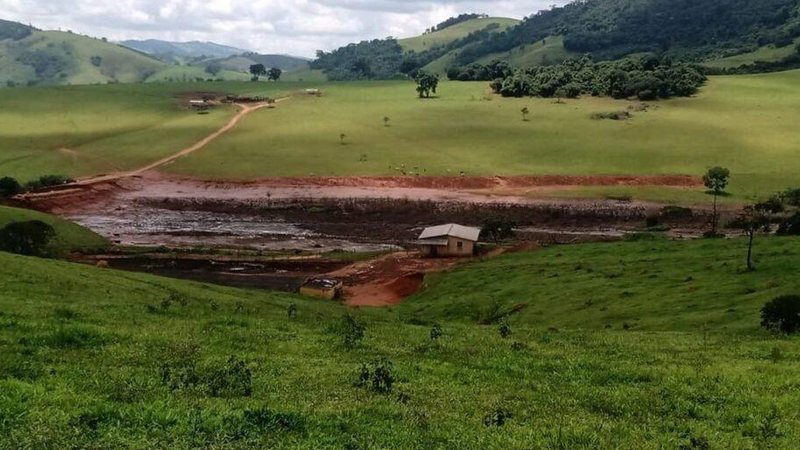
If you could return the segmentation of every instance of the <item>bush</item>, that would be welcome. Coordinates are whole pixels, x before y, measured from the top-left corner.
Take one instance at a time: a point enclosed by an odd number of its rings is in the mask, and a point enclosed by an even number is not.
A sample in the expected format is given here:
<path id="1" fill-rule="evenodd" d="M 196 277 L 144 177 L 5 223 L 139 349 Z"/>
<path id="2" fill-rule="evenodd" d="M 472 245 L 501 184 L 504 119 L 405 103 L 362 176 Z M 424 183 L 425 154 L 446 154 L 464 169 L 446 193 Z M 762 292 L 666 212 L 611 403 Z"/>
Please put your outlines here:
<path id="1" fill-rule="evenodd" d="M 777 231 L 777 235 L 790 236 L 796 236 L 800 235 L 800 212 L 793 215 L 780 224 Z"/>
<path id="2" fill-rule="evenodd" d="M 800 296 L 796 295 L 787 295 L 776 298 L 765 304 L 761 311 L 761 326 L 769 330 L 781 332 L 787 334 L 792 334 L 800 331 Z"/>
<path id="3" fill-rule="evenodd" d="M 0 178 L 0 198 L 9 198 L 20 193 L 21 191 L 21 186 L 17 180 L 13 178 L 9 177 Z"/>
<path id="4" fill-rule="evenodd" d="M 33 190 L 40 189 L 48 187 L 58 186 L 74 182 L 74 180 L 66 176 L 58 175 L 45 175 L 36 180 L 30 182 L 25 185 L 26 190 Z"/>
<path id="5" fill-rule="evenodd" d="M 47 256 L 47 247 L 50 241 L 55 235 L 55 230 L 49 225 L 41 221 L 33 220 L 34 221 L 13 222 L 0 229 L 0 251 L 4 251 L 17 254 L 29 256 Z"/>
<path id="6" fill-rule="evenodd" d="M 212 370 L 207 379 L 207 384 L 210 394 L 215 397 L 232 397 L 236 396 L 247 397 L 251 396 L 252 392 L 252 372 L 246 365 L 244 361 L 238 359 L 232 355 L 223 366 Z"/>
<path id="7" fill-rule="evenodd" d="M 432 341 L 436 342 L 443 334 L 443 332 L 441 327 L 437 322 L 432 328 L 430 332 L 430 337 Z"/>
<path id="8" fill-rule="evenodd" d="M 360 387 L 368 387 L 376 392 L 384 394 L 392 391 L 394 380 L 392 373 L 393 365 L 391 361 L 385 358 L 381 358 L 370 364 L 362 364 L 359 373 L 359 378 L 356 385 Z"/>
<path id="9" fill-rule="evenodd" d="M 665 220 L 685 220 L 693 218 L 693 211 L 689 208 L 682 207 L 676 206 L 664 206 L 660 211 L 660 217 Z"/>
<path id="10" fill-rule="evenodd" d="M 342 318 L 335 331 L 341 337 L 343 345 L 348 349 L 351 349 L 357 346 L 363 339 L 366 327 L 363 322 L 348 313 L 346 313 Z"/>
<path id="11" fill-rule="evenodd" d="M 499 332 L 502 338 L 508 338 L 512 333 L 512 332 L 511 328 L 507 322 L 504 322 L 499 328 Z"/>

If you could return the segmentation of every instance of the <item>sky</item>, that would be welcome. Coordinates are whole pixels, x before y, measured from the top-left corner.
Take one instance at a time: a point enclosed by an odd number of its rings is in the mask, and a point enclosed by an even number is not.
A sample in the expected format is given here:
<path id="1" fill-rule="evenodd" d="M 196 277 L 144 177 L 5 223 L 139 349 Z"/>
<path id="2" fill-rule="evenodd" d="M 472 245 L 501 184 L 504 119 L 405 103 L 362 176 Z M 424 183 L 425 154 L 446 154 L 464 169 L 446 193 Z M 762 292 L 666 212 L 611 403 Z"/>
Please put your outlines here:
<path id="1" fill-rule="evenodd" d="M 533 0 L 517 1 L 495 0 L 0 0 L 0 19 L 29 23 L 38 28 L 49 30 L 66 30 L 116 41 L 128 39 L 159 39 L 173 41 L 209 41 L 264 53 L 274 53 L 313 57 L 317 50 L 330 50 L 349 43 L 366 39 L 416 36 L 431 26 L 460 13 L 485 13 L 492 16 L 522 18 L 554 4 L 563 5 L 567 0 Z"/>

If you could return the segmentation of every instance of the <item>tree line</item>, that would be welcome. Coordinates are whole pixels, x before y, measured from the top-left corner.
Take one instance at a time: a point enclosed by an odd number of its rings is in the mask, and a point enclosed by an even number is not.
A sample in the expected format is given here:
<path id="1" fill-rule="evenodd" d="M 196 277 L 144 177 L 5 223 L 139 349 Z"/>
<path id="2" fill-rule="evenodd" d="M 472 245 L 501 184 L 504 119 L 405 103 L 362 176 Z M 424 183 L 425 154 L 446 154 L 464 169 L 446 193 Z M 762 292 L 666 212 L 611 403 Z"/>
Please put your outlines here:
<path id="1" fill-rule="evenodd" d="M 509 64 L 503 61 L 496 61 L 486 65 L 473 64 L 461 69 L 448 69 L 448 78 L 460 80 L 490 81 L 493 90 L 505 97 L 545 97 L 574 98 L 581 95 L 604 96 L 616 98 L 638 98 L 642 100 L 651 100 L 694 95 L 707 79 L 700 68 L 686 63 L 676 63 L 667 58 L 645 57 L 624 59 L 616 61 L 595 62 L 587 55 L 581 58 L 568 60 L 557 65 L 514 70 Z"/>

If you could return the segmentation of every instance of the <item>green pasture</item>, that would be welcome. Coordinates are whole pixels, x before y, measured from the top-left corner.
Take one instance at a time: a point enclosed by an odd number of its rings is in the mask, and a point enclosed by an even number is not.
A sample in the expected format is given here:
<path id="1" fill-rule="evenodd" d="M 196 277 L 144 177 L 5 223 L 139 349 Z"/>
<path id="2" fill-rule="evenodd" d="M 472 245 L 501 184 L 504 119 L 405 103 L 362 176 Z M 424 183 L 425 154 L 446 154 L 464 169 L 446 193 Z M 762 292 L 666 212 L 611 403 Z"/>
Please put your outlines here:
<path id="1" fill-rule="evenodd" d="M 779 296 L 800 292 L 800 278 L 793 275 L 800 260 L 800 238 L 757 238 L 754 249 L 757 272 L 746 272 L 747 239 L 674 241 L 653 236 L 653 240 L 551 247 L 540 251 L 514 253 L 427 277 L 425 289 L 400 306 L 404 315 L 415 320 L 472 321 L 491 314 L 493 310 L 510 311 L 515 307 L 521 309 L 513 317 L 513 322 L 557 327 L 597 329 L 695 332 L 709 330 L 751 333 L 757 329 L 760 309 L 766 301 Z"/>
<path id="2" fill-rule="evenodd" d="M 644 242 L 562 247 L 475 263 L 429 279 L 426 290 L 395 310 L 347 310 L 339 305 L 277 293 L 246 291 L 0 253 L 0 448 L 171 448 L 412 449 L 451 448 L 512 449 L 685 448 L 695 441 L 713 448 L 792 448 L 800 438 L 799 340 L 772 336 L 758 328 L 757 306 L 774 295 L 797 291 L 793 264 L 800 252 L 796 239 L 758 242 L 759 270 L 754 274 L 738 273 L 740 241 Z M 393 387 L 388 394 L 357 385 L 361 365 L 383 357 L 392 363 Z M 352 350 L 344 346 L 336 326 L 347 311 L 365 323 L 365 339 Z M 503 339 L 498 326 L 507 320 L 512 334 Z M 444 334 L 434 343 L 430 338 L 434 322 Z M 525 304 L 505 320 L 506 306 Z M 287 307 L 296 303 L 297 319 L 288 318 Z"/>
<path id="3" fill-rule="evenodd" d="M 203 92 L 252 94 L 276 96 L 291 89 L 292 84 L 221 82 L 198 83 L 161 83 L 0 89 L 0 165 L 1 176 L 12 176 L 24 181 L 36 178 L 44 174 L 61 174 L 75 177 L 136 168 L 177 152 L 201 139 L 224 125 L 235 112 L 235 108 L 226 106 L 214 109 L 207 115 L 198 114 L 187 107 L 186 101 Z"/>
<path id="4" fill-rule="evenodd" d="M 709 60 L 701 64 L 711 68 L 723 69 L 724 68 L 736 68 L 743 65 L 749 65 L 758 62 L 776 62 L 782 60 L 796 52 L 795 46 L 800 42 L 800 38 L 792 44 L 782 47 L 776 47 L 772 45 L 761 47 L 753 51 L 731 56 Z"/>
<path id="5" fill-rule="evenodd" d="M 678 174 L 701 175 L 709 166 L 724 165 L 733 172 L 730 189 L 738 201 L 798 184 L 800 135 L 797 131 L 800 70 L 766 75 L 713 77 L 697 97 L 648 103 L 648 111 L 636 111 L 641 103 L 591 97 L 557 103 L 551 99 L 504 99 L 492 95 L 486 83 L 442 82 L 437 99 L 416 99 L 413 82 L 338 83 L 325 85 L 322 98 L 298 96 L 272 110 L 260 111 L 247 119 L 236 130 L 169 168 L 174 172 L 212 178 L 246 179 L 286 175 L 397 175 L 401 174 L 440 175 L 607 174 Z M 594 120 L 591 114 L 631 109 L 633 118 L 626 121 Z M 666 196 L 702 202 L 702 193 L 674 190 Z M 520 110 L 527 106 L 531 112 L 528 122 L 522 121 Z M 390 117 L 389 127 L 384 126 L 383 117 Z M 343 146 L 339 135 L 346 134 Z M 587 189 L 586 196 L 596 195 Z"/>

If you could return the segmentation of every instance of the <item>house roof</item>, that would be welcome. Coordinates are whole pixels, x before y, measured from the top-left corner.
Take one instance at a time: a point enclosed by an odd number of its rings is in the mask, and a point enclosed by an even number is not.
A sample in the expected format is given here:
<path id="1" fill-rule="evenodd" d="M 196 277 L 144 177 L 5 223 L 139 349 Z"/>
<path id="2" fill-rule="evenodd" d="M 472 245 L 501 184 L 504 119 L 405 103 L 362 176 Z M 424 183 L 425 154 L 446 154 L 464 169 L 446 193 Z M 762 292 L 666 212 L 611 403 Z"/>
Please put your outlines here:
<path id="1" fill-rule="evenodd" d="M 467 227 L 456 224 L 447 224 L 443 225 L 425 228 L 418 239 L 423 240 L 434 238 L 446 237 L 446 236 L 459 238 L 470 241 L 477 242 L 479 239 L 480 229 L 471 227 Z"/>

